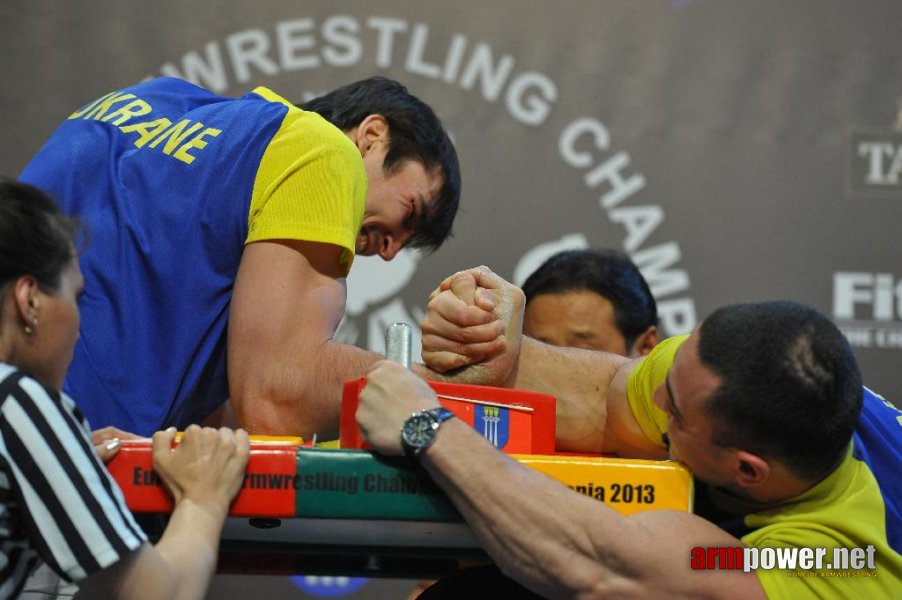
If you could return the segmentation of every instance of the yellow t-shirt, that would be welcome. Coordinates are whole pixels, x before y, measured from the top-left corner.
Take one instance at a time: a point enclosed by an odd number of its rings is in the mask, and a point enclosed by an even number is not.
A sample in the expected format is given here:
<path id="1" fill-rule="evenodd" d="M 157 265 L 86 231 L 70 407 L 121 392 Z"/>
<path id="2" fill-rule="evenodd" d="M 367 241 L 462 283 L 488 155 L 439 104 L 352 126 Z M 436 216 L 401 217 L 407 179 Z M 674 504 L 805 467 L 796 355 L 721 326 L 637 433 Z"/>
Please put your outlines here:
<path id="1" fill-rule="evenodd" d="M 669 338 L 660 342 L 638 366 L 629 375 L 627 387 L 627 396 L 630 408 L 639 425 L 649 440 L 660 447 L 666 447 L 661 436 L 667 432 L 667 414 L 652 402 L 655 389 L 663 384 L 672 365 L 679 347 L 689 338 L 688 334 Z"/>
<path id="2" fill-rule="evenodd" d="M 740 534 L 742 542 L 753 548 L 826 548 L 824 566 L 833 563 L 833 548 L 872 548 L 876 568 L 856 570 L 838 568 L 805 571 L 801 569 L 755 569 L 768 598 L 782 599 L 811 598 L 868 598 L 902 598 L 902 556 L 890 547 L 887 534 L 885 501 L 876 478 L 867 462 L 855 457 L 854 440 L 845 459 L 828 477 L 802 494 L 776 507 L 753 506 L 709 487 L 710 500 L 714 506 L 732 515 L 743 516 L 745 534 Z M 679 336 L 662 341 L 630 375 L 627 388 L 628 399 L 632 412 L 648 439 L 663 447 L 662 434 L 666 433 L 667 415 L 652 402 L 654 390 L 663 383 L 679 348 L 689 336 Z M 875 397 L 868 391 L 864 401 L 871 402 Z"/>
<path id="3" fill-rule="evenodd" d="M 344 249 L 341 260 L 345 273 L 350 269 L 355 249 L 355 240 L 363 219 L 367 189 L 367 178 L 360 152 L 347 135 L 316 113 L 301 110 L 267 88 L 258 87 L 253 92 L 268 100 L 285 104 L 288 110 L 279 129 L 270 142 L 259 165 L 254 184 L 249 214 L 249 228 L 246 243 L 272 239 L 293 239 L 334 244 Z"/>

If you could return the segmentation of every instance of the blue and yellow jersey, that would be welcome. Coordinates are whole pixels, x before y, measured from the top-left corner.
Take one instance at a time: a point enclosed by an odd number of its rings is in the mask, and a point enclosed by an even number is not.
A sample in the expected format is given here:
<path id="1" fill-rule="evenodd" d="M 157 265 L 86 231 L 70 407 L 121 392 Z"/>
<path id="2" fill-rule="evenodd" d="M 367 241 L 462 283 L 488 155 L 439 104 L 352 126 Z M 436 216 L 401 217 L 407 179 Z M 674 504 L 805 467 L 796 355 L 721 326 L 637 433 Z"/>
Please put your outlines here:
<path id="1" fill-rule="evenodd" d="M 271 239 L 296 239 L 334 244 L 342 248 L 343 269 L 350 269 L 356 236 L 363 218 L 367 183 L 361 153 L 345 134 L 316 114 L 303 111 L 263 87 L 238 98 L 225 98 L 180 79 L 159 78 L 105 95 L 76 110 L 55 132 L 19 177 L 49 192 L 67 214 L 77 215 L 85 224 L 90 238 L 79 260 L 87 283 L 80 305 L 83 328 L 64 387 L 94 426 L 114 425 L 143 435 L 168 425 L 182 426 L 199 420 L 227 398 L 225 335 L 231 292 L 245 243 Z"/>
<path id="2" fill-rule="evenodd" d="M 696 505 L 701 516 L 710 517 L 749 546 L 761 548 L 826 548 L 830 558 L 834 548 L 866 548 L 874 545 L 876 570 L 804 573 L 781 570 L 756 570 L 769 598 L 884 598 L 897 597 L 902 587 L 902 424 L 902 412 L 881 397 L 865 387 L 862 410 L 847 457 L 829 476 L 799 496 L 775 507 L 753 507 L 713 488 L 697 487 L 709 496 Z M 630 375 L 627 392 L 631 410 L 648 439 L 663 447 L 662 435 L 666 433 L 667 417 L 652 401 L 653 391 L 663 383 L 681 345 L 689 336 L 677 336 L 660 343 Z"/>

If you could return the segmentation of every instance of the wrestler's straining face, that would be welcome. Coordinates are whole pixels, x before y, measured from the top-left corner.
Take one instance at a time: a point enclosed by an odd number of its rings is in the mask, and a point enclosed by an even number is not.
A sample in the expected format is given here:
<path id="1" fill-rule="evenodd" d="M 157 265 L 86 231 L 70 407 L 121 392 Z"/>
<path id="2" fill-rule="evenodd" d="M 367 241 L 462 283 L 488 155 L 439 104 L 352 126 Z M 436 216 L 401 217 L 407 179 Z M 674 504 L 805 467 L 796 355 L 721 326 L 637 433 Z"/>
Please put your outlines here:
<path id="1" fill-rule="evenodd" d="M 431 206 L 438 194 L 443 183 L 443 177 L 438 170 L 429 171 L 419 162 L 412 160 L 403 161 L 393 166 L 391 170 L 385 171 L 383 166 L 388 147 L 388 139 L 376 141 L 363 157 L 368 179 L 368 189 L 364 219 L 356 241 L 356 253 L 363 256 L 378 255 L 385 260 L 390 260 L 403 248 L 414 232 L 414 225 Z"/>
<path id="2" fill-rule="evenodd" d="M 681 347 L 664 383 L 657 388 L 654 395 L 654 402 L 669 415 L 667 432 L 670 444 L 669 451 L 672 459 L 682 462 L 701 480 L 714 485 L 727 488 L 732 487 L 732 476 L 727 449 L 712 443 L 713 430 L 710 418 L 705 412 L 704 406 L 720 385 L 719 378 L 702 364 L 698 355 L 698 334 L 694 333 Z"/>

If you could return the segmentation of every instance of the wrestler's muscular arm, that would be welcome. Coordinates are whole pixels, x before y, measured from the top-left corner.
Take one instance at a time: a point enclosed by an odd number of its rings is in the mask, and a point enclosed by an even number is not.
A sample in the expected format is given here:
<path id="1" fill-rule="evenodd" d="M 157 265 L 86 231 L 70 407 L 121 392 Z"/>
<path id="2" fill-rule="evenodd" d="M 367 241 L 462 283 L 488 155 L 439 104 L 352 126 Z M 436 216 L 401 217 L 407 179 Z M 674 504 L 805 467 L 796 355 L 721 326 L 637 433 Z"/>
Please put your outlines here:
<path id="1" fill-rule="evenodd" d="M 420 455 L 420 462 L 455 505 L 502 572 L 547 598 L 765 598 L 756 574 L 735 570 L 691 571 L 690 560 L 694 547 L 739 547 L 741 542 L 700 517 L 676 511 L 648 511 L 625 518 L 601 502 L 573 491 L 546 476 L 528 468 L 493 448 L 475 429 L 456 418 L 444 422 L 431 446 Z M 362 434 L 378 453 L 401 455 L 399 428 L 409 413 L 438 405 L 435 393 L 394 363 L 382 362 L 368 374 L 368 382 L 361 395 L 357 418 Z"/>
<path id="2" fill-rule="evenodd" d="M 368 366 L 380 358 L 377 354 L 335 342 L 331 339 L 344 313 L 346 297 L 346 283 L 338 262 L 342 249 L 335 245 L 291 240 L 253 242 L 245 247 L 233 290 L 228 331 L 228 372 L 232 406 L 239 421 L 250 433 L 294 435 L 310 438 L 316 433 L 321 439 L 334 439 L 337 429 L 342 381 L 364 374 Z"/>
<path id="3" fill-rule="evenodd" d="M 233 291 L 228 334 L 228 362 L 231 402 L 238 420 L 250 433 L 300 435 L 308 440 L 315 434 L 321 439 L 337 438 L 341 394 L 343 382 L 363 375 L 371 364 L 384 357 L 378 354 L 331 340 L 345 310 L 346 282 L 338 262 L 342 249 L 330 244 L 288 240 L 252 242 L 245 247 Z M 487 351 L 495 351 L 502 345 L 501 326 L 491 314 L 479 313 L 480 324 L 470 320 L 471 325 L 488 325 L 480 331 L 495 341 L 481 346 Z M 414 365 L 415 372 L 424 377 L 430 374 L 422 365 Z"/>
<path id="4" fill-rule="evenodd" d="M 462 381 L 511 387 L 547 393 L 557 398 L 557 445 L 559 450 L 585 452 L 609 452 L 633 457 L 664 458 L 662 450 L 645 437 L 628 406 L 626 387 L 629 374 L 637 363 L 615 354 L 552 346 L 522 335 L 522 316 L 525 303 L 522 291 L 484 267 L 454 274 L 444 281 L 432 295 L 423 322 L 423 357 L 428 366 Z M 488 303 L 479 298 L 492 294 L 495 299 L 494 313 L 504 322 L 507 341 L 504 352 L 486 355 L 482 346 L 474 349 L 473 344 L 487 341 L 479 332 L 461 320 L 460 315 L 466 314 L 462 305 L 469 305 L 469 310 L 477 310 L 481 305 L 488 309 Z"/>
<path id="5" fill-rule="evenodd" d="M 498 452 L 466 424 L 452 418 L 438 435 L 435 444 L 426 451 L 422 461 L 427 471 L 454 503 L 501 571 L 539 594 L 551 598 L 739 598 L 764 600 L 765 596 L 755 574 L 737 570 L 690 571 L 690 558 L 695 547 L 739 547 L 741 542 L 710 523 L 691 514 L 674 511 L 648 511 L 625 518 L 601 502 L 578 493 Z"/>

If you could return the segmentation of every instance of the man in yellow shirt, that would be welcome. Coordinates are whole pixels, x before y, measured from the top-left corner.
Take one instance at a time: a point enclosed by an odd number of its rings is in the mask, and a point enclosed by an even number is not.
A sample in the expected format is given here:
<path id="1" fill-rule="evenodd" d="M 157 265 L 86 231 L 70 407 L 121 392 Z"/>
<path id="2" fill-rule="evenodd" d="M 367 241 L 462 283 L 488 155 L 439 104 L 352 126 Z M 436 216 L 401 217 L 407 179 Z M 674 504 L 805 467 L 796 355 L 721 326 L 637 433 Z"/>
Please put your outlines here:
<path id="1" fill-rule="evenodd" d="M 691 335 L 663 341 L 647 357 L 633 360 L 600 352 L 552 347 L 519 335 L 524 294 L 484 268 L 451 276 L 434 294 L 424 321 L 424 359 L 437 370 L 465 367 L 462 377 L 556 394 L 559 413 L 569 414 L 558 434 L 576 450 L 682 461 L 707 488 L 697 506 L 706 516 L 657 510 L 626 517 L 514 462 L 484 442 L 476 432 L 455 418 L 442 422 L 415 455 L 465 517 L 501 571 L 539 595 L 555 597 L 892 598 L 902 587 L 902 482 L 902 412 L 862 386 L 854 356 L 842 333 L 820 312 L 796 302 L 769 302 L 725 307 L 708 316 Z M 391 363 L 381 363 L 369 373 L 357 417 L 367 440 L 379 451 L 395 455 L 403 449 L 398 430 L 411 413 L 439 405 L 430 388 Z M 480 342 L 473 329 L 459 325 L 492 308 L 501 316 L 508 330 L 507 351 L 493 355 L 467 345 Z M 480 579 L 482 590 L 496 583 Z"/>

